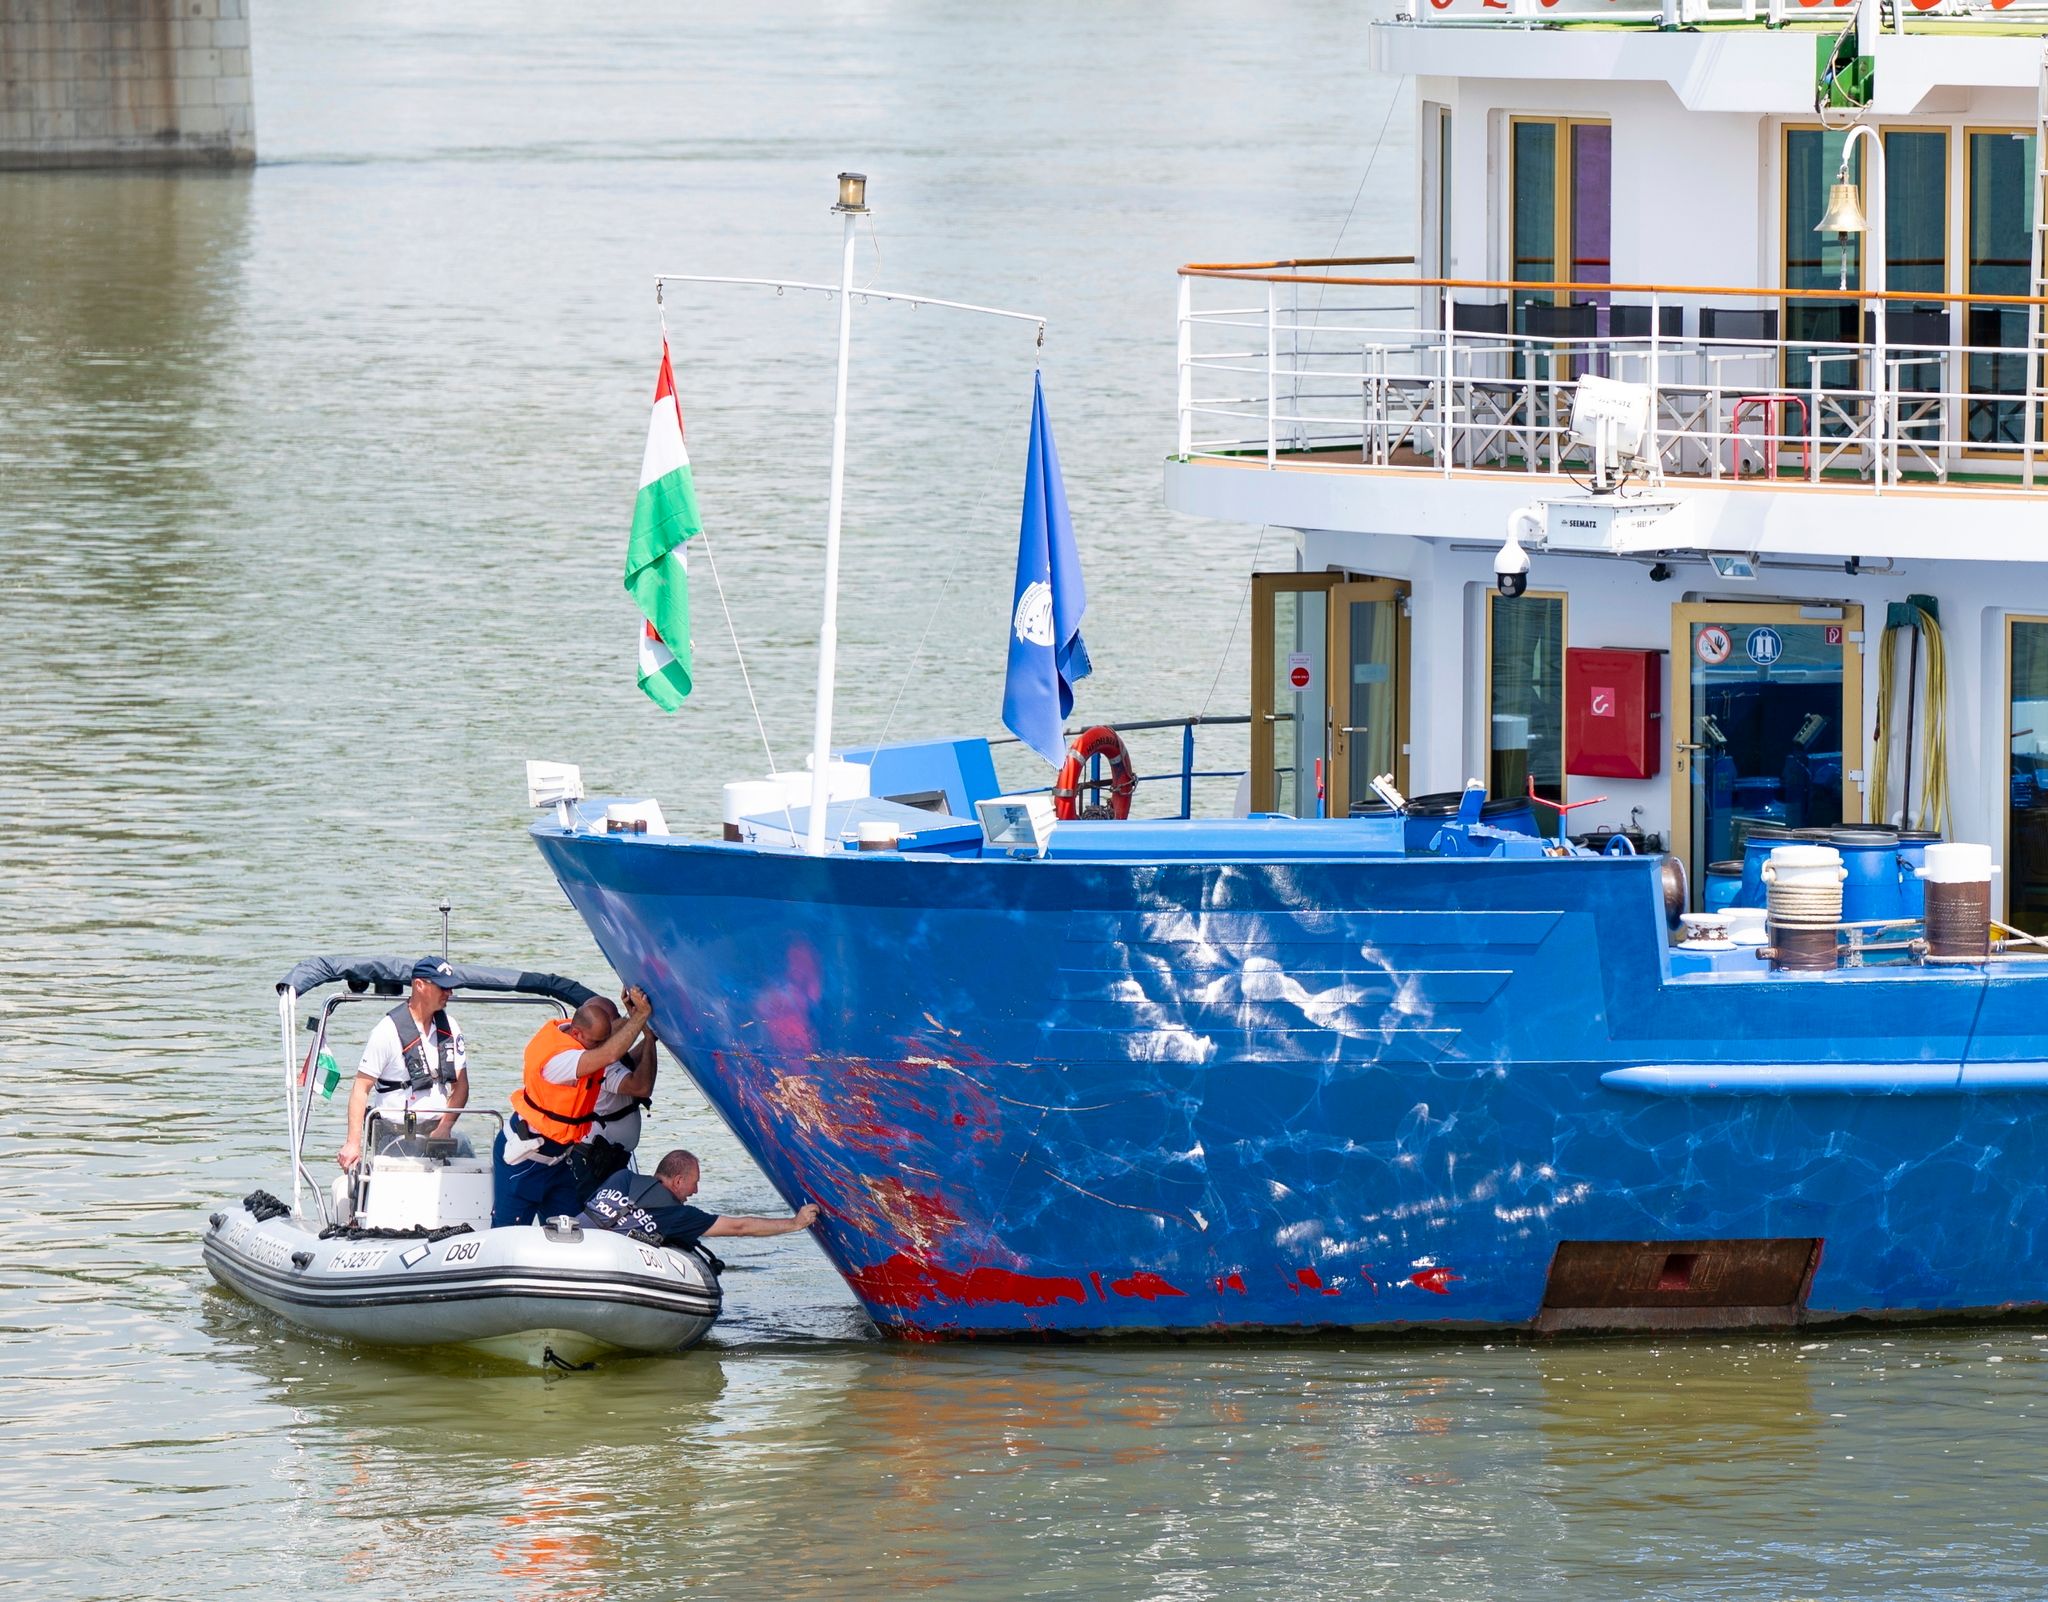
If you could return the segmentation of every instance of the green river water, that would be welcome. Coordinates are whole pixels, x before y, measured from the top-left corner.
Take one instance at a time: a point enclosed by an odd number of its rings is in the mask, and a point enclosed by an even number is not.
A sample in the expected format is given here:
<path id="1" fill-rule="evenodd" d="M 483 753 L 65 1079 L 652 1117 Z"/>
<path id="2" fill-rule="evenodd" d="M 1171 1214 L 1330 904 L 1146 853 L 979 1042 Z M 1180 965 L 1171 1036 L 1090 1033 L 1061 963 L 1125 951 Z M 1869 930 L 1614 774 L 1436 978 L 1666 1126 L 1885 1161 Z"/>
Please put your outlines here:
<path id="1" fill-rule="evenodd" d="M 1158 474 L 1173 435 L 1173 267 L 1183 260 L 1407 249 L 1414 154 L 1393 85 L 1365 74 L 1363 11 L 1347 5 L 867 4 L 708 7 L 261 5 L 255 18 L 260 167 L 239 175 L 0 175 L 0 1449 L 0 1591 L 39 1598 L 416 1597 L 1491 1598 L 2036 1598 L 2048 1593 L 2048 1339 L 2027 1328 L 1654 1343 L 909 1348 L 882 1344 L 807 1239 L 735 1243 L 726 1319 L 703 1350 L 563 1377 L 319 1345 L 212 1289 L 198 1258 L 206 1212 L 283 1176 L 271 982 L 313 951 L 433 949 L 447 894 L 457 955 L 610 979 L 525 836 L 524 758 L 579 760 L 594 787 L 658 794 L 680 828 L 715 821 L 718 784 L 768 766 L 716 595 L 699 565 L 698 696 L 664 720 L 631 681 L 632 614 L 617 581 L 656 360 L 654 270 L 827 278 L 836 267 L 830 179 L 844 165 L 873 175 L 864 278 L 1048 315 L 1044 371 L 1091 586 L 1084 712 L 1127 718 L 1244 708 L 1243 582 L 1262 535 L 1168 516 Z M 866 305 L 856 331 L 841 735 L 995 729 L 1032 362 L 1028 328 Z M 807 734 L 831 384 L 832 308 L 822 299 L 699 290 L 667 308 L 703 508 L 774 758 L 793 766 Z M 709 1205 L 767 1212 L 782 1204 L 672 1067 L 648 1136 L 704 1151 Z M 519 1030 L 470 1019 L 481 1096 L 509 1088 Z"/>

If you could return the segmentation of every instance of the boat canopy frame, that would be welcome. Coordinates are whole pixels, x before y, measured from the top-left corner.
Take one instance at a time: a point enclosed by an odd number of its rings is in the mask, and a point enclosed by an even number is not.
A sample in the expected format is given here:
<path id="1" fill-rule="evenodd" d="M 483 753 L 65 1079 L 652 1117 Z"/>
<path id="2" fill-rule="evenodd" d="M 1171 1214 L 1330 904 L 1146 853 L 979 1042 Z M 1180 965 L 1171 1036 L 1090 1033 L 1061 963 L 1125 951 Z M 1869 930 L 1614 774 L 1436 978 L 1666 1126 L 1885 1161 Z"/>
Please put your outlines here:
<path id="1" fill-rule="evenodd" d="M 286 1095 L 288 1159 L 292 1176 L 292 1206 L 295 1216 L 301 1212 L 301 1185 L 311 1192 L 324 1226 L 333 1224 L 324 1189 L 304 1168 L 304 1149 L 312 1102 L 311 1073 L 327 1043 L 331 1018 L 340 1007 L 354 1003 L 386 1004 L 408 993 L 416 958 L 386 956 L 306 958 L 276 983 Z M 552 1007 L 558 1016 L 566 1016 L 599 993 L 575 980 L 542 971 L 453 964 L 455 984 L 449 988 L 466 992 L 463 1005 L 519 1005 Z M 306 1021 L 315 1038 L 301 1060 L 296 1050 L 298 998 L 324 986 L 340 983 L 347 989 L 326 999 L 319 1013 Z"/>

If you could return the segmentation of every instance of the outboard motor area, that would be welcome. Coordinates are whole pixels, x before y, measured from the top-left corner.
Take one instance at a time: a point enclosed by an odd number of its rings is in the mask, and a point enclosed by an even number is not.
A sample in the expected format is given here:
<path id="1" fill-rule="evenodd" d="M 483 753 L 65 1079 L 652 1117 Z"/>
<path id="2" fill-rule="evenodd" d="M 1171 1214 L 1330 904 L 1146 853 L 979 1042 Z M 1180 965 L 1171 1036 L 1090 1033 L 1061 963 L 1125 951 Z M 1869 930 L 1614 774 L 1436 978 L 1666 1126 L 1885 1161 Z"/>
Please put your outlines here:
<path id="1" fill-rule="evenodd" d="M 357 1179 L 353 1221 L 360 1228 L 399 1231 L 414 1229 L 439 1230 L 465 1225 L 478 1232 L 490 1228 L 494 1188 L 489 1146 L 501 1117 L 495 1110 L 465 1109 L 421 1115 L 371 1113 L 364 1157 Z M 462 1132 L 461 1123 L 475 1123 L 477 1133 Z"/>

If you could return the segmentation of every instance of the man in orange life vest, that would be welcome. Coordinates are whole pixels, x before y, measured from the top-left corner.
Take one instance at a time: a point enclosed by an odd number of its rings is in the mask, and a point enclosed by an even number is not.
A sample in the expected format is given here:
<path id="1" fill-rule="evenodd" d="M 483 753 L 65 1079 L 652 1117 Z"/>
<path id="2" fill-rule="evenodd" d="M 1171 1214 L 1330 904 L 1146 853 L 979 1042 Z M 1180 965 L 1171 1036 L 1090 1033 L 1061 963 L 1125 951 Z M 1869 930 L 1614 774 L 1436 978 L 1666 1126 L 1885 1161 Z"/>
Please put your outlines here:
<path id="1" fill-rule="evenodd" d="M 574 1165 L 563 1161 L 591 1126 L 605 1071 L 622 1059 L 648 1026 L 652 1006 L 643 991 L 631 987 L 623 995 L 629 1009 L 623 1019 L 608 1000 L 592 997 L 566 1022 L 551 1019 L 538 1030 L 525 1048 L 522 1086 L 511 1096 L 512 1112 L 494 1147 L 494 1226 L 529 1223 L 561 1214 L 575 1216 L 582 1204 Z"/>

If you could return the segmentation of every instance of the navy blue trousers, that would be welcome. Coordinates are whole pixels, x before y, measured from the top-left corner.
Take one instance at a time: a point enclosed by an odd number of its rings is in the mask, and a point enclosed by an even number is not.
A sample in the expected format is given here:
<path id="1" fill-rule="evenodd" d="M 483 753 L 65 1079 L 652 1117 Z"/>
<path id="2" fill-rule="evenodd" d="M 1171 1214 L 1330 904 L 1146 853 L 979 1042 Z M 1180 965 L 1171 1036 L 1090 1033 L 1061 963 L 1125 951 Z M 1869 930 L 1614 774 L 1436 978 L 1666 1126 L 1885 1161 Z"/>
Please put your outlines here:
<path id="1" fill-rule="evenodd" d="M 514 1166 L 505 1160 L 505 1133 L 501 1128 L 493 1147 L 494 1202 L 492 1222 L 494 1227 L 531 1223 L 560 1215 L 575 1216 L 581 1209 L 583 1201 L 572 1165 L 566 1159 L 551 1165 L 532 1160 Z"/>

